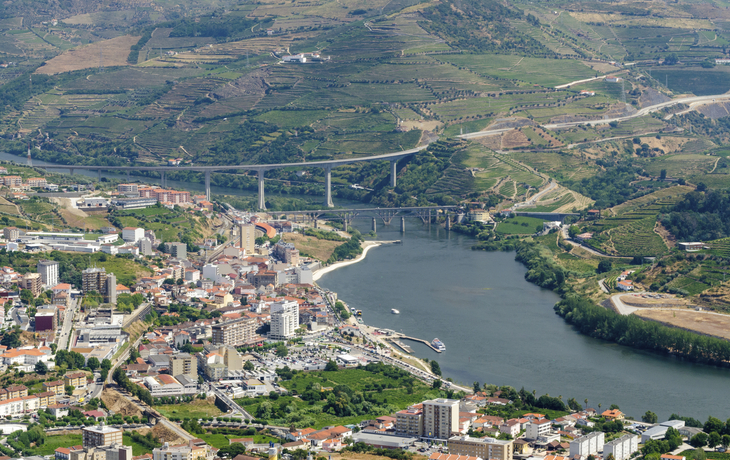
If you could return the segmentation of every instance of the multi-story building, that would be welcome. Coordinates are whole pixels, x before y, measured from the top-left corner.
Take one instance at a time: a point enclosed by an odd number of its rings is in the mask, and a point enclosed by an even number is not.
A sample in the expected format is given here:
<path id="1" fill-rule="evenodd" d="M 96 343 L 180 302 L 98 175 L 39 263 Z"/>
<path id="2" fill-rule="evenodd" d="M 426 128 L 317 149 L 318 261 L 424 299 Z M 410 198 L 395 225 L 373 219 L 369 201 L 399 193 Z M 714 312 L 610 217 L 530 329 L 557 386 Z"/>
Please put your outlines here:
<path id="1" fill-rule="evenodd" d="M 49 288 L 55 286 L 59 283 L 59 264 L 57 261 L 47 260 L 40 260 L 37 264 L 37 270 L 41 277 L 42 285 Z"/>
<path id="2" fill-rule="evenodd" d="M 49 331 L 53 331 L 57 328 L 56 319 L 57 315 L 56 315 L 55 311 L 37 311 L 35 318 L 35 332 Z"/>
<path id="3" fill-rule="evenodd" d="M 62 396 L 65 392 L 65 383 L 61 380 L 56 380 L 58 381 L 44 382 L 42 385 L 44 392 L 52 392 L 56 395 Z"/>
<path id="4" fill-rule="evenodd" d="M 29 178 L 27 181 L 28 186 L 31 187 L 45 187 L 47 184 L 47 180 L 44 178 Z"/>
<path id="5" fill-rule="evenodd" d="M 514 448 L 512 440 L 499 440 L 491 437 L 479 438 L 474 438 L 467 435 L 465 436 L 455 436 L 448 439 L 449 453 L 452 454 L 465 455 L 479 457 L 484 459 L 507 460 L 511 460 Z"/>
<path id="6" fill-rule="evenodd" d="M 578 456 L 585 457 L 594 454 L 604 450 L 605 434 L 602 432 L 593 432 L 580 437 L 570 442 L 570 457 Z"/>
<path id="7" fill-rule="evenodd" d="M 64 375 L 64 381 L 65 385 L 70 385 L 76 388 L 85 388 L 87 384 L 87 375 L 83 372 L 75 372 L 77 373 L 72 373 Z"/>
<path id="8" fill-rule="evenodd" d="M 187 353 L 180 353 L 175 355 L 170 358 L 171 370 L 171 375 L 176 376 L 181 375 L 186 375 L 197 380 L 198 375 L 197 370 L 197 358 Z"/>
<path id="9" fill-rule="evenodd" d="M 56 403 L 56 393 L 51 391 L 44 392 L 35 394 L 39 399 L 39 407 L 43 408 Z"/>
<path id="10" fill-rule="evenodd" d="M 255 251 L 255 224 L 243 224 L 239 226 L 240 238 L 240 248 L 247 254 L 253 254 Z"/>
<path id="11" fill-rule="evenodd" d="M 548 435 L 551 431 L 551 427 L 552 425 L 550 420 L 542 419 L 544 420 L 534 420 L 527 423 L 526 428 L 525 439 L 530 440 L 537 440 L 541 436 Z"/>
<path id="12" fill-rule="evenodd" d="M 152 242 L 147 238 L 142 238 L 138 243 L 139 250 L 141 255 L 147 256 L 151 256 L 154 254 L 152 246 Z"/>
<path id="13" fill-rule="evenodd" d="M 7 399 L 24 398 L 22 397 L 28 396 L 28 388 L 23 385 L 11 385 L 6 387 L 7 393 Z"/>
<path id="14" fill-rule="evenodd" d="M 113 273 L 109 273 L 107 276 L 105 283 L 106 283 L 105 288 L 105 298 L 106 302 L 114 304 L 118 303 L 117 302 L 117 281 L 116 277 Z"/>
<path id="15" fill-rule="evenodd" d="M 202 279 L 209 279 L 215 282 L 218 277 L 218 266 L 215 264 L 207 264 L 203 266 L 202 275 Z"/>
<path id="16" fill-rule="evenodd" d="M 208 446 L 206 445 L 199 446 L 192 444 L 193 445 L 170 446 L 167 442 L 161 447 L 155 448 L 153 451 L 153 460 L 206 460 L 209 454 Z"/>
<path id="17" fill-rule="evenodd" d="M 118 188 L 118 192 L 121 193 L 125 194 L 130 193 L 137 194 L 138 192 L 138 184 L 119 184 L 117 188 Z"/>
<path id="18" fill-rule="evenodd" d="M 433 400 L 423 401 L 423 407 L 424 421 L 423 436 L 432 439 L 448 440 L 453 433 L 458 433 L 459 429 L 459 400 L 439 398 Z"/>
<path id="19" fill-rule="evenodd" d="M 142 228 L 128 227 L 124 227 L 122 233 L 122 239 L 126 242 L 135 243 L 144 238 L 144 229 Z"/>
<path id="20" fill-rule="evenodd" d="M 133 456 L 132 447 L 115 443 L 108 446 L 88 447 L 78 450 L 74 449 L 69 452 L 68 460 L 132 460 Z"/>
<path id="21" fill-rule="evenodd" d="M 405 409 L 396 413 L 396 434 L 399 436 L 408 436 L 421 437 L 423 434 L 423 410 L 420 408 L 413 408 Z"/>
<path id="22" fill-rule="evenodd" d="M 33 296 L 37 296 L 41 294 L 42 290 L 42 286 L 41 275 L 38 273 L 27 273 L 23 275 L 21 282 L 24 289 L 30 290 L 33 294 Z"/>
<path id="23" fill-rule="evenodd" d="M 257 321 L 253 318 L 243 317 L 212 326 L 212 343 L 215 345 L 221 345 L 240 346 L 246 344 L 251 343 L 256 336 Z"/>
<path id="24" fill-rule="evenodd" d="M 297 301 L 288 301 L 284 301 L 274 302 L 271 306 L 271 325 L 269 337 L 276 340 L 285 340 L 294 336 L 299 326 L 299 309 Z"/>
<path id="25" fill-rule="evenodd" d="M 3 181 L 4 185 L 5 185 L 9 187 L 18 187 L 22 185 L 22 178 L 19 176 L 6 176 Z"/>
<path id="26" fill-rule="evenodd" d="M 628 434 L 609 442 L 605 443 L 603 447 L 603 459 L 608 458 L 608 455 L 613 455 L 615 460 L 625 460 L 630 458 L 638 449 L 639 440 L 638 436 L 632 434 Z"/>
<path id="27" fill-rule="evenodd" d="M 279 276 L 277 272 L 272 270 L 263 270 L 249 276 L 249 280 L 251 284 L 257 288 L 263 286 L 267 286 L 270 284 L 276 287 L 281 284 L 279 281 Z"/>
<path id="28" fill-rule="evenodd" d="M 187 246 L 185 243 L 176 242 L 172 243 L 166 243 L 166 248 L 169 253 L 175 258 L 185 260 L 183 259 L 187 259 Z"/>
<path id="29" fill-rule="evenodd" d="M 95 291 L 105 295 L 106 291 L 106 284 L 107 274 L 105 268 L 91 267 L 93 268 L 88 268 L 82 271 L 82 289 L 84 293 Z"/>
<path id="30" fill-rule="evenodd" d="M 295 248 L 294 244 L 285 242 L 279 241 L 274 247 L 275 256 L 286 263 L 290 265 L 299 265 L 300 261 L 299 251 Z"/>
<path id="31" fill-rule="evenodd" d="M 9 241 L 13 241 L 17 240 L 20 236 L 20 230 L 16 227 L 5 227 L 3 230 L 3 235 L 5 239 Z"/>
<path id="32" fill-rule="evenodd" d="M 101 423 L 101 425 L 82 428 L 83 442 L 83 447 L 87 448 L 111 445 L 115 443 L 121 445 L 123 442 L 122 435 L 123 431 L 120 429 L 108 426 Z"/>

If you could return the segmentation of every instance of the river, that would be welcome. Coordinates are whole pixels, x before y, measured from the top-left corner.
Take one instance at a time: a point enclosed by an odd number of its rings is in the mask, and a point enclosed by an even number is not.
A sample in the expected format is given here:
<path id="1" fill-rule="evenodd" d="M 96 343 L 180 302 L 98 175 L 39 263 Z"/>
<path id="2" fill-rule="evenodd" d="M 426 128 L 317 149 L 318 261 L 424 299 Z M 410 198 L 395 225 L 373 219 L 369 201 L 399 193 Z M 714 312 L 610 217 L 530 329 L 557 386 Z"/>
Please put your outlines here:
<path id="1" fill-rule="evenodd" d="M 353 308 L 362 309 L 365 324 L 389 328 L 429 341 L 438 336 L 448 349 L 439 355 L 421 343 L 408 342 L 418 357 L 438 360 L 444 375 L 469 386 L 475 381 L 537 390 L 537 395 L 562 396 L 565 402 L 572 396 L 581 404 L 587 398 L 589 407 L 606 409 L 616 403 L 625 413 L 638 419 L 649 409 L 665 420 L 672 412 L 705 420 L 709 414 L 724 420 L 730 417 L 730 402 L 727 397 L 730 370 L 685 362 L 669 357 L 643 352 L 581 335 L 554 313 L 553 308 L 559 297 L 524 280 L 525 267 L 514 260 L 514 253 L 470 251 L 473 239 L 433 225 L 429 229 L 418 220 L 408 218 L 406 233 L 401 237 L 399 225 L 379 226 L 378 237 L 384 239 L 403 239 L 403 245 L 387 245 L 372 249 L 364 260 L 324 275 L 318 284 L 334 291 Z M 363 232 L 370 231 L 369 224 L 361 220 L 355 225 Z M 391 315 L 391 307 L 400 310 L 400 315 Z"/>
<path id="2" fill-rule="evenodd" d="M 418 357 L 438 360 L 445 376 L 469 385 L 475 381 L 537 390 L 537 394 L 562 395 L 565 402 L 571 397 L 596 409 L 618 404 L 625 413 L 638 419 L 646 410 L 652 410 L 665 420 L 672 412 L 705 420 L 709 414 L 726 421 L 730 416 L 730 400 L 726 397 L 730 376 L 730 370 L 686 362 L 605 342 L 579 334 L 551 309 L 559 297 L 524 280 L 525 267 L 514 260 L 514 253 L 470 251 L 474 240 L 434 225 L 426 227 L 417 219 L 407 219 L 406 235 L 400 235 L 398 219 L 389 227 L 379 222 L 378 237 L 385 240 L 402 239 L 403 245 L 387 245 L 372 249 L 364 260 L 326 274 L 319 280 L 319 284 L 334 291 L 353 308 L 362 309 L 366 324 L 397 330 L 429 341 L 438 336 L 448 349 L 439 355 L 421 343 L 409 342 Z M 168 182 L 168 186 L 194 191 L 202 190 L 202 184 Z M 214 193 L 249 196 L 253 194 L 239 190 L 212 187 Z M 355 227 L 364 233 L 370 232 L 370 220 L 355 220 Z M 21 158 L 0 151 L 0 159 L 22 163 Z M 105 177 L 123 178 L 127 176 L 104 173 Z M 391 308 L 400 309 L 400 315 L 390 314 Z M 83 171 L 94 178 L 95 172 Z M 349 203 L 337 200 L 341 206 Z M 139 179 L 155 183 L 153 179 Z M 44 162 L 33 160 L 39 166 Z"/>

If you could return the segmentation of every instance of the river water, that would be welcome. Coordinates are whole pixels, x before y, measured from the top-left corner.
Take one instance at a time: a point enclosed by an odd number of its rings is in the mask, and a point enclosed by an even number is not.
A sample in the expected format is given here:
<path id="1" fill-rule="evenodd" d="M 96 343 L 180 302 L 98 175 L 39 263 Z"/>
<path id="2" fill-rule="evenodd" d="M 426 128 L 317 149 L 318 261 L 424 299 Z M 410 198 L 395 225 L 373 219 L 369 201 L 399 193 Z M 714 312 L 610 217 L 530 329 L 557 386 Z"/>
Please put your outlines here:
<path id="1" fill-rule="evenodd" d="M 563 395 L 563 402 L 574 396 L 581 404 L 587 398 L 589 407 L 606 409 L 616 403 L 624 412 L 638 419 L 649 409 L 666 419 L 672 412 L 704 420 L 711 414 L 724 420 L 730 417 L 730 401 L 727 396 L 730 383 L 730 370 L 694 364 L 601 341 L 579 334 L 551 309 L 560 297 L 523 280 L 526 267 L 514 260 L 514 253 L 470 251 L 474 240 L 433 225 L 428 228 L 415 219 L 407 219 L 406 233 L 401 237 L 399 225 L 383 226 L 379 222 L 378 237 L 382 239 L 403 239 L 403 245 L 387 245 L 371 249 L 363 261 L 331 272 L 320 279 L 319 284 L 334 291 L 353 308 L 363 310 L 364 323 L 395 330 L 430 341 L 437 336 L 448 348 L 441 355 L 420 343 L 406 341 L 418 357 L 438 360 L 444 376 L 469 385 L 475 381 L 537 390 L 537 394 Z M 363 232 L 370 231 L 369 222 L 355 225 Z M 391 315 L 391 307 L 400 310 L 400 315 Z"/>
<path id="2" fill-rule="evenodd" d="M 334 291 L 353 308 L 362 309 L 366 324 L 395 330 L 430 341 L 437 336 L 448 348 L 441 355 L 420 343 L 408 342 L 418 357 L 438 360 L 445 376 L 469 385 L 475 381 L 537 390 L 537 394 L 562 395 L 565 402 L 571 397 L 596 409 L 618 404 L 625 413 L 638 419 L 646 410 L 652 410 L 663 420 L 673 413 L 705 420 L 710 414 L 723 420 L 730 418 L 730 370 L 690 363 L 601 341 L 579 334 L 551 309 L 559 297 L 524 280 L 525 267 L 514 260 L 514 253 L 470 251 L 473 239 L 444 229 L 436 225 L 424 226 L 419 219 L 407 219 L 406 234 L 400 234 L 400 222 L 396 218 L 391 226 L 378 225 L 378 239 L 403 239 L 403 245 L 388 245 L 371 249 L 364 261 L 325 274 L 318 283 Z M 168 186 L 193 191 L 202 190 L 203 185 L 168 181 Z M 248 196 L 253 193 L 238 190 L 212 187 L 213 193 Z M 356 220 L 354 226 L 364 233 L 370 232 L 370 221 Z M 0 152 L 0 159 L 22 163 L 22 158 Z M 105 177 L 126 178 L 126 176 L 103 173 Z M 400 315 L 390 314 L 392 308 L 400 309 Z M 87 176 L 96 177 L 96 172 L 83 171 Z M 155 179 L 145 178 L 145 182 L 156 183 Z M 44 162 L 33 160 L 37 166 Z"/>

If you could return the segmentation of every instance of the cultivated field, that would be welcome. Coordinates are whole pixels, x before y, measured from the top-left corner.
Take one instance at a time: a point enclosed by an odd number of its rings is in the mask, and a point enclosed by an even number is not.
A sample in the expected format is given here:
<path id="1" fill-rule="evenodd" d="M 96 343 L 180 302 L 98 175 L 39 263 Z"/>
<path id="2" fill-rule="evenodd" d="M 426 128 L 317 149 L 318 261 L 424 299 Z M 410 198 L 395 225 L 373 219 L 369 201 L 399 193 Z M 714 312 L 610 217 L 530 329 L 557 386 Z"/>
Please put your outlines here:
<path id="1" fill-rule="evenodd" d="M 79 47 L 65 52 L 60 55 L 55 57 L 48 61 L 35 72 L 49 75 L 83 69 L 99 67 L 101 63 L 104 67 L 115 66 L 123 66 L 128 65 L 127 60 L 131 47 L 136 44 L 140 37 L 127 35 L 103 41 L 92 44 Z"/>

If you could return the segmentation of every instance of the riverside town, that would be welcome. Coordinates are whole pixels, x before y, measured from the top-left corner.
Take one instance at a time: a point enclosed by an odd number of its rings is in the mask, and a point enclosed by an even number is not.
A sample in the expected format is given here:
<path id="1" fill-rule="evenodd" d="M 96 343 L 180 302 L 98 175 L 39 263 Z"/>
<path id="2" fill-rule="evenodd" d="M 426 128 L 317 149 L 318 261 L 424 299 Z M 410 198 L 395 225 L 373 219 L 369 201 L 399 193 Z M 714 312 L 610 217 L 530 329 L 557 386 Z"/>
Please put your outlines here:
<path id="1" fill-rule="evenodd" d="M 493 0 L 178 0 L 40 2 L 15 0 L 0 7 L 0 460 L 730 460 L 730 104 L 730 9 L 720 0 L 632 2 Z"/>

